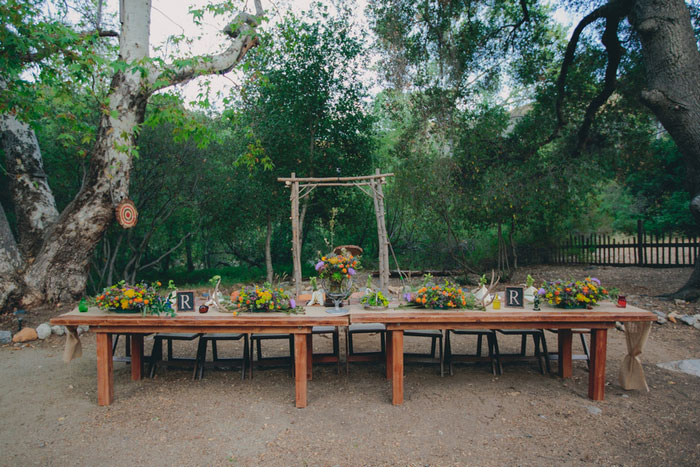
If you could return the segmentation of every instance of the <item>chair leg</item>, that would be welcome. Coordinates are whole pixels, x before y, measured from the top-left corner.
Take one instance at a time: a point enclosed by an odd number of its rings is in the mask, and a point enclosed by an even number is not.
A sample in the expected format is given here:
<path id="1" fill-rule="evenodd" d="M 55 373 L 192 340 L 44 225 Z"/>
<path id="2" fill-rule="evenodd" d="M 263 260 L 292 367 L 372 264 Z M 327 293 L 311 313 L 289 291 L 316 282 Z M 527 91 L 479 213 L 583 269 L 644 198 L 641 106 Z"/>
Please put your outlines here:
<path id="1" fill-rule="evenodd" d="M 521 338 L 521 350 L 520 354 L 521 356 L 525 356 L 526 355 L 527 339 L 527 335 L 525 334 L 523 334 Z"/>
<path id="2" fill-rule="evenodd" d="M 495 357 L 494 335 L 487 335 L 487 341 L 488 353 L 492 369 L 492 374 L 497 377 L 498 374 L 498 363 Z"/>
<path id="3" fill-rule="evenodd" d="M 503 371 L 502 362 L 500 358 L 500 352 L 497 340 L 497 336 L 495 332 L 492 332 L 491 335 L 493 343 L 493 350 L 496 360 L 497 363 L 498 375 L 502 375 Z"/>
<path id="4" fill-rule="evenodd" d="M 482 336 L 480 333 L 477 337 L 477 348 L 476 357 L 481 357 L 482 349 Z"/>
<path id="5" fill-rule="evenodd" d="M 254 356 L 254 340 L 252 336 L 251 337 L 249 341 L 249 353 L 248 351 L 249 359 L 249 376 L 252 381 L 253 376 Z"/>
<path id="6" fill-rule="evenodd" d="M 206 339 L 200 338 L 198 342 L 197 351 L 193 373 L 193 380 L 197 380 L 201 378 L 200 368 L 204 366 L 204 362 L 206 357 L 206 347 L 203 348 L 203 346 L 206 346 Z"/>
<path id="7" fill-rule="evenodd" d="M 451 343 L 450 336 L 451 332 L 449 329 L 446 331 L 445 350 L 445 359 L 447 360 L 448 366 L 449 375 L 453 377 L 453 365 L 451 349 Z"/>
<path id="8" fill-rule="evenodd" d="M 430 352 L 431 358 L 435 358 L 436 346 L 437 337 L 431 337 L 431 350 Z"/>
<path id="9" fill-rule="evenodd" d="M 350 341 L 351 337 L 350 336 L 349 329 L 346 325 L 344 328 L 345 332 L 345 338 L 346 366 L 346 376 L 350 375 L 349 374 L 349 356 L 351 355 L 350 346 Z"/>
<path id="10" fill-rule="evenodd" d="M 384 354 L 386 353 L 386 334 L 383 330 L 381 333 L 380 331 L 380 345 L 381 353 Z"/>
<path id="11" fill-rule="evenodd" d="M 167 339 L 167 347 L 168 361 L 172 360 L 173 350 L 173 340 L 171 339 Z"/>
<path id="12" fill-rule="evenodd" d="M 162 339 L 155 337 L 151 355 L 149 370 L 149 377 L 154 378 L 156 372 L 157 366 L 162 360 L 163 356 L 162 351 Z"/>
<path id="13" fill-rule="evenodd" d="M 439 350 L 440 370 L 440 374 L 441 378 L 444 377 L 444 350 L 443 352 L 444 346 L 443 336 L 444 334 L 442 330 L 441 329 L 441 334 L 439 338 Z"/>
<path id="14" fill-rule="evenodd" d="M 212 351 L 213 361 L 217 361 L 218 360 L 218 356 L 217 345 L 216 340 L 212 340 L 211 343 L 212 347 Z"/>
<path id="15" fill-rule="evenodd" d="M 590 356 L 588 344 L 587 344 L 584 333 L 580 333 L 580 337 L 583 349 L 586 356 L 587 366 L 590 371 Z"/>
<path id="16" fill-rule="evenodd" d="M 114 340 L 113 338 L 112 349 L 112 355 L 115 355 L 116 350 L 119 339 L 120 334 L 113 334 Z"/>
<path id="17" fill-rule="evenodd" d="M 535 333 L 536 334 L 532 334 L 534 347 L 535 347 L 535 355 L 537 359 L 539 368 L 542 375 L 546 374 L 545 373 L 545 367 L 542 358 L 541 350 L 540 345 L 540 341 L 541 339 L 539 334 Z"/>
<path id="18" fill-rule="evenodd" d="M 542 347 L 543 356 L 545 363 L 545 368 L 547 373 L 551 373 L 550 362 L 547 345 L 546 338 L 544 330 L 543 329 L 540 335 L 540 336 Z"/>
<path id="19" fill-rule="evenodd" d="M 125 353 L 126 357 L 131 357 L 131 336 L 127 334 L 125 338 Z"/>
<path id="20" fill-rule="evenodd" d="M 243 358 L 241 364 L 241 380 L 245 380 L 246 364 L 247 363 L 249 358 L 248 351 L 248 338 L 249 338 L 248 334 L 244 334 L 243 339 Z"/>

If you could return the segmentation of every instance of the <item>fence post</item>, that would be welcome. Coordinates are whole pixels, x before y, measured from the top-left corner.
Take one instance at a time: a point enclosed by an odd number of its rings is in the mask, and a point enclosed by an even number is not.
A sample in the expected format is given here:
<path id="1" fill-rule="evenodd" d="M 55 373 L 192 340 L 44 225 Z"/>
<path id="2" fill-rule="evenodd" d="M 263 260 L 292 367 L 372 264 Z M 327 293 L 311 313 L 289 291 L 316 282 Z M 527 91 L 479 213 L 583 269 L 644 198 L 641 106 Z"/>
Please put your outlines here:
<path id="1" fill-rule="evenodd" d="M 643 224 L 641 218 L 637 222 L 637 237 L 638 259 L 638 265 L 643 267 L 644 263 L 644 259 L 643 236 Z"/>

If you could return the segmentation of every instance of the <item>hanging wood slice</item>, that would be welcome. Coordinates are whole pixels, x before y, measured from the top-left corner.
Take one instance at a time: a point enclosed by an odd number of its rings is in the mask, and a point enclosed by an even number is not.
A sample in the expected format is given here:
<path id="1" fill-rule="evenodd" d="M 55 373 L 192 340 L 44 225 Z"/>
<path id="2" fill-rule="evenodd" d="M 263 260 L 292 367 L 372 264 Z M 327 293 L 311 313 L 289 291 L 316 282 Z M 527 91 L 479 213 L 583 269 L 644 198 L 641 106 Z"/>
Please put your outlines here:
<path id="1" fill-rule="evenodd" d="M 133 227 L 136 225 L 138 218 L 138 212 L 133 202 L 129 199 L 125 199 L 120 202 L 116 208 L 116 217 L 118 222 L 123 228 L 128 229 Z"/>

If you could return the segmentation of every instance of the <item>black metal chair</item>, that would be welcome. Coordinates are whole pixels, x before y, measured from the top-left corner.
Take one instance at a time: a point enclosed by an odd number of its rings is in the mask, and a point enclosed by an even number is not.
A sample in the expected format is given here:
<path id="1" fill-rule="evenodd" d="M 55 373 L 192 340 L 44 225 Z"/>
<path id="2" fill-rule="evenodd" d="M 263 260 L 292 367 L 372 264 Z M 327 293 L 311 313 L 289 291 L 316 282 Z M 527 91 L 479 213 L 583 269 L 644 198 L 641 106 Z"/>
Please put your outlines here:
<path id="1" fill-rule="evenodd" d="M 199 339 L 197 355 L 195 368 L 193 372 L 193 379 L 202 379 L 205 368 L 223 368 L 240 367 L 241 371 L 241 379 L 245 378 L 246 365 L 249 359 L 248 354 L 248 334 L 242 333 L 213 333 L 211 334 L 203 334 Z M 217 346 L 217 342 L 222 341 L 237 341 L 243 339 L 243 356 L 240 358 L 219 358 Z M 207 349 L 210 342 L 212 349 L 212 361 L 206 361 Z"/>
<path id="2" fill-rule="evenodd" d="M 123 362 L 129 364 L 131 363 L 131 345 L 130 347 L 131 339 L 130 334 L 112 334 L 113 340 L 112 350 L 113 358 L 113 362 Z M 116 351 L 120 336 L 124 336 L 125 346 L 125 352 L 124 356 L 117 356 Z"/>
<path id="3" fill-rule="evenodd" d="M 253 376 L 253 367 L 256 366 L 260 368 L 281 367 L 289 366 L 291 376 L 294 376 L 294 343 L 293 334 L 272 334 L 254 333 L 250 335 L 249 346 L 250 346 L 249 355 L 249 373 L 251 380 Z M 262 353 L 262 340 L 287 340 L 289 347 L 289 356 L 284 356 L 264 357 Z M 255 362 L 255 354 L 254 350 L 257 350 L 258 360 Z"/>
<path id="4" fill-rule="evenodd" d="M 168 367 L 173 367 L 195 369 L 197 358 L 173 357 L 173 341 L 191 341 L 200 337 L 201 333 L 159 333 L 154 336 L 154 342 L 150 358 L 149 367 L 149 376 L 153 378 L 159 365 L 164 364 Z M 167 361 L 163 359 L 163 353 L 162 344 L 164 340 L 167 344 Z"/>
<path id="5" fill-rule="evenodd" d="M 317 354 L 312 354 L 312 363 L 335 363 L 337 366 L 337 373 L 340 374 L 340 362 L 339 339 L 339 331 L 338 327 L 332 326 L 313 326 L 311 335 L 309 335 L 309 340 L 308 344 L 313 352 L 313 335 L 325 335 L 332 334 L 332 352 L 321 353 Z"/>
<path id="6" fill-rule="evenodd" d="M 384 360 L 386 355 L 386 326 L 381 323 L 360 323 L 352 324 L 345 328 L 346 336 L 346 373 L 349 373 L 349 362 L 372 362 Z M 356 352 L 353 345 L 353 334 L 378 334 L 380 338 L 380 351 Z"/>
<path id="7" fill-rule="evenodd" d="M 443 330 L 428 330 L 408 330 L 404 331 L 404 336 L 413 337 L 427 338 L 431 339 L 431 347 L 429 353 L 418 353 L 404 352 L 404 363 L 418 363 L 439 364 L 440 368 L 440 376 L 444 377 L 444 363 L 443 340 Z M 436 351 L 440 353 L 436 357 Z"/>
<path id="8" fill-rule="evenodd" d="M 498 332 L 504 335 L 521 335 L 521 344 L 519 353 L 506 354 L 500 353 L 499 357 L 501 361 L 530 361 L 534 358 L 538 363 L 540 371 L 543 375 L 550 372 L 550 361 L 545 334 L 543 329 L 499 329 Z M 534 347 L 534 356 L 527 356 L 527 337 L 532 336 Z"/>
<path id="9" fill-rule="evenodd" d="M 497 338 L 495 330 L 469 329 L 448 329 L 446 333 L 445 344 L 445 360 L 448 364 L 450 377 L 454 374 L 453 369 L 455 363 L 469 363 L 490 362 L 492 373 L 495 376 L 502 374 L 502 368 Z M 475 354 L 455 354 L 452 350 L 452 335 L 462 335 L 477 336 L 477 348 Z M 487 356 L 482 356 L 482 345 L 484 336 L 486 336 L 488 352 Z"/>
<path id="10" fill-rule="evenodd" d="M 589 347 L 585 335 L 590 334 L 590 330 L 584 329 L 572 329 L 572 334 L 579 334 L 581 343 L 584 354 L 576 354 L 572 355 L 572 360 L 586 360 L 588 369 L 590 369 L 590 354 Z M 559 356 L 558 352 L 551 352 L 548 354 L 550 360 L 558 360 Z M 548 329 L 548 331 L 558 335 L 558 329 Z"/>

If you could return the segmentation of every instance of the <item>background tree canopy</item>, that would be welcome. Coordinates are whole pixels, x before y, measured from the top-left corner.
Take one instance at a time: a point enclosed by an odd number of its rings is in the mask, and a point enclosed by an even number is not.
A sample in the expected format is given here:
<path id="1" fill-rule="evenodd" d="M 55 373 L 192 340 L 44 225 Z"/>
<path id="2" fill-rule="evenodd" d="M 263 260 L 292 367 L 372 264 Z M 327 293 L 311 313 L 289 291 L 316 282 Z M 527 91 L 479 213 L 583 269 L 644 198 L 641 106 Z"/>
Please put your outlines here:
<path id="1" fill-rule="evenodd" d="M 350 1 L 333 8 L 314 3 L 307 12 L 268 11 L 269 21 L 255 31 L 253 16 L 241 17 L 226 30 L 229 38 L 246 41 L 235 78 L 238 85 L 214 106 L 205 91 L 197 106 L 186 103 L 180 93 L 166 90 L 151 96 L 134 128 L 128 193 L 140 212 L 138 226 L 126 231 L 109 218 L 87 253 L 85 286 L 90 294 L 120 279 L 172 278 L 181 283 L 198 283 L 218 273 L 228 282 L 279 277 L 291 270 L 288 190 L 275 179 L 294 173 L 310 177 L 366 175 L 378 168 L 397 174 L 386 188 L 387 226 L 392 247 L 402 268 L 458 270 L 475 274 L 494 267 L 506 274 L 528 248 L 548 247 L 572 233 L 631 234 L 640 218 L 648 232 L 700 234 L 690 206 L 699 189 L 692 176 L 695 165 L 677 125 L 651 101 L 650 56 L 681 45 L 658 45 L 642 23 L 648 2 L 430 1 L 380 0 L 361 10 Z M 101 24 L 93 4 L 13 0 L 0 7 L 0 114 L 26 122 L 36 135 L 46 183 L 55 200 L 54 217 L 72 207 L 91 176 L 106 129 L 104 124 L 119 73 L 140 73 L 148 81 L 149 65 L 123 62 L 121 46 L 108 39 L 114 27 L 107 11 Z M 372 205 L 361 193 L 327 188 L 317 190 L 301 204 L 304 266 L 310 274 L 314 256 L 342 243 L 365 247 L 365 264 L 371 268 L 378 249 Z M 0 231 L 21 240 L 28 225 L 11 183 L 17 175 L 11 131 L 3 129 L 0 202 L 8 230 Z M 175 58 L 159 79 L 176 84 L 198 74 L 229 72 L 233 64 L 210 70 L 216 59 Z M 670 0 L 661 3 L 690 27 L 692 67 L 697 54 L 698 7 Z M 555 6 L 575 11 L 582 22 L 571 32 L 553 18 Z M 232 1 L 192 11 L 195 17 L 236 11 Z M 62 20 L 62 4 L 82 8 L 79 21 Z M 40 246 L 19 241 L 23 254 L 38 254 Z M 162 69 L 161 59 L 153 59 L 154 69 Z M 252 29 L 241 35 L 241 24 Z"/>

